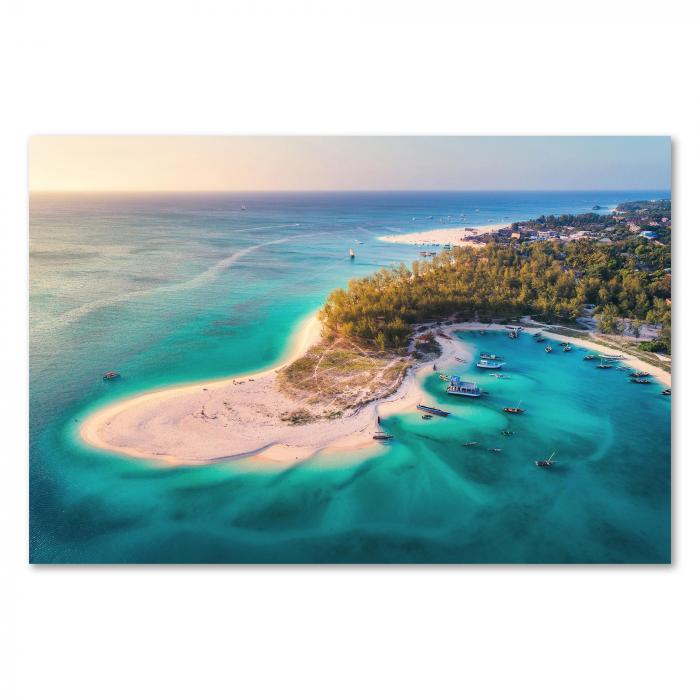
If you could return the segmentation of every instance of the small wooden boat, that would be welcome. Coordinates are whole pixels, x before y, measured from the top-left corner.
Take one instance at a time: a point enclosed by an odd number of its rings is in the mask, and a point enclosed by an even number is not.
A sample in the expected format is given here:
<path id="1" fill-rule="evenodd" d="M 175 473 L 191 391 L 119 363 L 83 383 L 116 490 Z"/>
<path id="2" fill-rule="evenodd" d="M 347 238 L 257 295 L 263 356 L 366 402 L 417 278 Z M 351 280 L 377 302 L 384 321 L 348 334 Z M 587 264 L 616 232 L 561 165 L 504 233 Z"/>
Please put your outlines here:
<path id="1" fill-rule="evenodd" d="M 371 437 L 375 440 L 382 441 L 393 439 L 393 436 L 389 434 L 382 432 L 377 432 Z"/>
<path id="2" fill-rule="evenodd" d="M 552 351 L 552 347 L 548 345 L 547 347 L 546 345 L 545 352 L 547 353 L 551 353 Z"/>
<path id="3" fill-rule="evenodd" d="M 464 445 L 466 447 L 474 447 L 479 445 L 479 443 L 475 441 L 465 442 Z"/>
<path id="4" fill-rule="evenodd" d="M 538 331 L 539 332 L 534 333 L 533 336 L 533 337 L 538 338 L 542 336 L 542 333 Z"/>
<path id="5" fill-rule="evenodd" d="M 644 378 L 632 378 L 629 380 L 633 383 L 638 384 L 651 384 L 651 380 Z"/>
<path id="6" fill-rule="evenodd" d="M 503 408 L 503 411 L 510 414 L 521 414 L 525 412 L 525 409 L 520 408 L 522 401 L 520 401 L 516 407 L 507 407 Z"/>
<path id="7" fill-rule="evenodd" d="M 488 451 L 494 453 L 499 453 L 502 451 L 501 448 L 488 448 Z"/>
<path id="8" fill-rule="evenodd" d="M 426 415 L 421 416 L 422 420 L 431 420 L 433 416 L 429 414 L 424 414 Z"/>
<path id="9" fill-rule="evenodd" d="M 613 367 L 613 365 L 604 363 L 601 359 L 601 363 L 595 367 L 598 369 L 612 369 Z"/>
<path id="10" fill-rule="evenodd" d="M 599 359 L 594 355 L 587 355 L 583 358 L 585 361 L 589 361 Z"/>
<path id="11" fill-rule="evenodd" d="M 563 349 L 563 352 L 567 353 L 572 351 L 572 347 L 569 345 L 565 345 Z"/>
<path id="12" fill-rule="evenodd" d="M 647 372 L 636 370 L 638 371 L 632 371 L 630 374 L 631 377 L 640 378 L 648 377 L 651 376 L 649 372 Z"/>
<path id="13" fill-rule="evenodd" d="M 102 378 L 104 379 L 102 380 L 113 380 L 119 378 L 120 378 L 120 376 L 119 372 L 115 371 L 109 371 L 105 373 L 104 373 Z"/>
<path id="14" fill-rule="evenodd" d="M 481 359 L 492 360 L 500 360 L 504 359 L 502 357 L 492 353 L 487 353 L 483 352 L 479 354 Z"/>
<path id="15" fill-rule="evenodd" d="M 446 382 L 450 381 L 450 377 L 449 376 L 442 373 L 438 375 L 440 376 L 439 377 L 442 381 L 446 381 Z"/>
<path id="16" fill-rule="evenodd" d="M 670 396 L 671 394 L 671 389 L 669 388 L 665 388 L 667 389 L 662 390 L 661 394 L 665 396 Z"/>
<path id="17" fill-rule="evenodd" d="M 604 354 L 600 356 L 602 357 L 601 358 L 607 361 L 615 361 L 619 360 L 624 359 L 622 354 Z"/>
<path id="18" fill-rule="evenodd" d="M 424 412 L 443 417 L 447 417 L 451 413 L 434 407 L 426 406 L 428 405 L 417 404 L 416 407 L 419 410 Z"/>
<path id="19" fill-rule="evenodd" d="M 553 466 L 556 462 L 552 459 L 556 453 L 556 451 L 550 455 L 549 459 L 540 460 L 536 460 L 535 464 L 539 467 L 549 467 Z"/>
<path id="20" fill-rule="evenodd" d="M 566 341 L 562 342 L 560 342 L 559 345 L 562 346 L 567 346 L 569 343 Z"/>
<path id="21" fill-rule="evenodd" d="M 506 430 L 504 430 L 500 433 L 504 436 L 512 436 L 515 434 L 514 431 Z"/>

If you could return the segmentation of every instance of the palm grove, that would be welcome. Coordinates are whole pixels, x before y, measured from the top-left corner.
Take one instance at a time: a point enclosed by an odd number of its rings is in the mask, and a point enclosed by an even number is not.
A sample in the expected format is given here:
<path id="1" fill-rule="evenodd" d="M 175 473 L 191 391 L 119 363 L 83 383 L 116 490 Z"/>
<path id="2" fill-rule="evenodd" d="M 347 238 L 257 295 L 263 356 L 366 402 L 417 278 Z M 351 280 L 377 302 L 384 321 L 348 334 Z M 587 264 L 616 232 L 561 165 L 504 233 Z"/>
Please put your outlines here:
<path id="1" fill-rule="evenodd" d="M 467 247 L 443 252 L 431 260 L 414 262 L 411 269 L 403 265 L 393 269 L 384 269 L 366 278 L 351 281 L 346 289 L 338 289 L 330 294 L 321 314 L 327 336 L 351 338 L 379 349 L 405 349 L 417 323 L 446 319 L 487 321 L 529 315 L 542 322 L 574 322 L 586 304 L 593 304 L 601 332 L 614 333 L 622 328 L 622 319 L 628 319 L 633 329 L 643 322 L 659 323 L 662 327 L 661 337 L 646 349 L 670 352 L 671 311 L 667 300 L 671 295 L 670 275 L 666 271 L 670 266 L 670 246 L 660 246 L 632 235 L 624 240 L 603 244 L 587 239 L 563 243 L 556 241 L 535 242 L 524 244 L 492 242 L 481 248 Z"/>

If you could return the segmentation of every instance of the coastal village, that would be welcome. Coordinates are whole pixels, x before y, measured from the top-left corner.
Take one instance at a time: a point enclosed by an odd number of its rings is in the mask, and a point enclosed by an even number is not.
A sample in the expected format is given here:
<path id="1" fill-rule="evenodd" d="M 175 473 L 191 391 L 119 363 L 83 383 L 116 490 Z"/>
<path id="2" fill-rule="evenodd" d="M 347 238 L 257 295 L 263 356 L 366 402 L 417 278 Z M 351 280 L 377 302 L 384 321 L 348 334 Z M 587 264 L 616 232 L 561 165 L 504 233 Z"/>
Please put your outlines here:
<path id="1" fill-rule="evenodd" d="M 519 243 L 549 241 L 568 242 L 585 239 L 589 239 L 599 243 L 611 243 L 622 240 L 634 235 L 660 246 L 670 245 L 671 235 L 671 200 L 629 202 L 618 206 L 612 213 L 603 215 L 596 212 L 588 214 L 553 216 L 542 216 L 534 220 L 513 223 L 486 234 L 480 233 L 474 229 L 465 229 L 466 233 L 460 239 L 465 242 L 483 244 L 490 241 Z"/>

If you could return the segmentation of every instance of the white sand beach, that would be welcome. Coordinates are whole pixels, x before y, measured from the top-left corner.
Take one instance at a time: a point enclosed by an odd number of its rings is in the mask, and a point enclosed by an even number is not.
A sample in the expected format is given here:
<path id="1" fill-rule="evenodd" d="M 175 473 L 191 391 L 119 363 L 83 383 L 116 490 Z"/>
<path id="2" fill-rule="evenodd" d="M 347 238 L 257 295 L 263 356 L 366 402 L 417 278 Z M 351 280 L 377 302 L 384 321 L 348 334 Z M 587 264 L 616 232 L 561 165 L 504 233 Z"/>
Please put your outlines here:
<path id="1" fill-rule="evenodd" d="M 387 242 L 411 245 L 433 246 L 450 244 L 456 246 L 477 246 L 481 244 L 476 240 L 466 241 L 460 240 L 465 236 L 480 236 L 508 226 L 507 222 L 471 227 L 460 226 L 459 228 L 443 228 L 430 230 L 422 232 L 381 236 L 378 239 Z"/>
<path id="2" fill-rule="evenodd" d="M 419 379 L 432 370 L 433 361 L 427 361 L 410 369 L 398 390 L 391 396 L 370 403 L 345 418 L 294 425 L 279 420 L 280 413 L 300 408 L 297 403 L 278 390 L 275 375 L 281 367 L 301 356 L 320 339 L 320 323 L 315 316 L 303 324 L 284 363 L 266 371 L 225 380 L 186 385 L 148 393 L 110 405 L 92 414 L 80 427 L 80 435 L 90 446 L 171 465 L 198 465 L 249 457 L 260 469 L 281 469 L 323 450 L 331 451 L 382 450 L 382 445 L 371 438 L 377 428 L 377 418 L 410 410 L 423 400 Z M 459 330 L 506 331 L 506 326 L 500 324 L 463 323 L 435 328 L 444 336 L 436 336 L 443 352 L 435 364 L 439 371 L 447 371 L 457 363 L 456 356 L 471 361 L 468 349 L 452 335 Z M 649 373 L 666 386 L 671 386 L 671 373 L 625 354 L 625 364 Z M 588 339 L 575 339 L 543 329 L 543 334 L 555 341 L 568 341 L 603 354 L 611 353 L 610 348 Z M 538 329 L 528 328 L 524 332 L 533 333 Z"/>

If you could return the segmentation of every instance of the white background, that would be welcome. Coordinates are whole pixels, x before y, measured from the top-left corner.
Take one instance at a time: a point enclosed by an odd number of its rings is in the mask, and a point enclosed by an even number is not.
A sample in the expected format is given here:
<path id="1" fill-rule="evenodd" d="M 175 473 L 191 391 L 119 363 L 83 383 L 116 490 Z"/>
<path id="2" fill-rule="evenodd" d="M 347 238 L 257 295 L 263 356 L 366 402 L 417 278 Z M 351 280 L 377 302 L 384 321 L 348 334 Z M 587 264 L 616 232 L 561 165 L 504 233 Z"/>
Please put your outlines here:
<path id="1" fill-rule="evenodd" d="M 523 2 L 500 0 L 475 6 L 456 1 L 196 2 L 4 2 L 0 22 L 0 144 L 2 355 L 0 521 L 2 560 L 0 690 L 6 698 L 434 698 L 697 698 L 698 562 L 698 460 L 690 455 L 698 429 L 698 381 L 692 373 L 697 346 L 698 190 L 698 25 L 688 2 Z M 26 144 L 33 133 L 266 133 L 669 134 L 674 137 L 674 326 L 674 565 L 670 567 L 162 567 L 28 567 L 27 562 L 26 335 L 27 237 Z"/>

